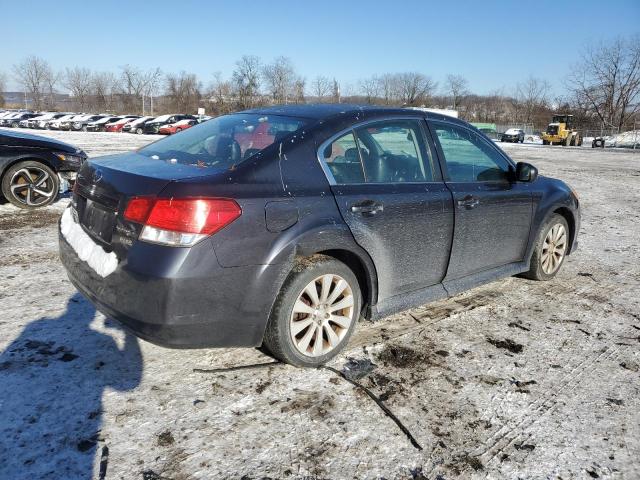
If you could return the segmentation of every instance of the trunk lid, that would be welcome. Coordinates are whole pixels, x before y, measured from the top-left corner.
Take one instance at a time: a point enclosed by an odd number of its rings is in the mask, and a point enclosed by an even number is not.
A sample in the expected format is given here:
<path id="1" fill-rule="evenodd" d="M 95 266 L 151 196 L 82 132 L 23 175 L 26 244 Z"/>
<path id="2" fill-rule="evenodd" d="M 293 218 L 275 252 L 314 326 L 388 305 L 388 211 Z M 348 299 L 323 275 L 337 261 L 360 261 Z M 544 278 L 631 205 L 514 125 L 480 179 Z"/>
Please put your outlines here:
<path id="1" fill-rule="evenodd" d="M 127 248 L 137 236 L 137 226 L 123 221 L 122 214 L 129 199 L 136 196 L 145 196 L 158 195 L 170 182 L 189 178 L 210 176 L 216 172 L 211 169 L 153 159 L 136 153 L 97 158 L 85 162 L 78 174 L 72 202 L 75 210 L 75 219 L 91 237 L 109 251 L 117 247 L 116 243 Z"/>

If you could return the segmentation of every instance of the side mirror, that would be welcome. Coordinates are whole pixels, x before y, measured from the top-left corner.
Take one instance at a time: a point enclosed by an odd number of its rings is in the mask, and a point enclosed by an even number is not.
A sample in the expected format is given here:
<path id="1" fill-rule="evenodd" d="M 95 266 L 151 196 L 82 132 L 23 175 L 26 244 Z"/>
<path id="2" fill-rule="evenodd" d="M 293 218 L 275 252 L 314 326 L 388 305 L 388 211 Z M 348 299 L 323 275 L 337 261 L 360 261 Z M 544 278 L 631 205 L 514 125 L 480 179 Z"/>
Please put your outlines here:
<path id="1" fill-rule="evenodd" d="M 537 179 L 538 175 L 538 171 L 536 167 L 528 163 L 522 162 L 518 162 L 516 166 L 516 180 L 523 182 L 533 182 Z"/>

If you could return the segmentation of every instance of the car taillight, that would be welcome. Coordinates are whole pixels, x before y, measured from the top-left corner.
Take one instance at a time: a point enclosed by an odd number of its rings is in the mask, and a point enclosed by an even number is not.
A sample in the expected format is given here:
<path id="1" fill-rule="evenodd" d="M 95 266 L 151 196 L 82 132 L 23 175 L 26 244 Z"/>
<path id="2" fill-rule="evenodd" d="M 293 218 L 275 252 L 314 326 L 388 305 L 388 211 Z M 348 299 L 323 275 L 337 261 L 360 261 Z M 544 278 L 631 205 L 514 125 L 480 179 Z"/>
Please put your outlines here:
<path id="1" fill-rule="evenodd" d="M 151 197 L 135 197 L 129 201 L 125 210 L 124 217 L 130 221 L 143 224 L 144 226 L 140 235 L 140 240 L 172 246 L 191 246 L 206 237 L 215 233 L 231 223 L 241 215 L 241 209 L 235 201 L 230 199 L 208 198 L 162 199 Z"/>

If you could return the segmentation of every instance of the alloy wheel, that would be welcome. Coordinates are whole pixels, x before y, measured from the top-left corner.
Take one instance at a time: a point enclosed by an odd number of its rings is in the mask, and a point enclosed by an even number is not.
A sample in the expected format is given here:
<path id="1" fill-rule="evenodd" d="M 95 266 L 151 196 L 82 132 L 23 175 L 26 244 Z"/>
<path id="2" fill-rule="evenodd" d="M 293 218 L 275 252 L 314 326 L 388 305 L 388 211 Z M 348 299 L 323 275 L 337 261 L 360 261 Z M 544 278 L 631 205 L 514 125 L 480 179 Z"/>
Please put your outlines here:
<path id="1" fill-rule="evenodd" d="M 550 275 L 556 272 L 562 262 L 567 249 L 567 240 L 566 229 L 562 224 L 558 223 L 553 226 L 548 232 L 543 243 L 542 254 L 540 258 L 542 269 L 546 275 Z"/>
<path id="2" fill-rule="evenodd" d="M 13 175 L 10 182 L 10 190 L 15 199 L 28 206 L 39 206 L 49 202 L 52 197 L 56 194 L 56 183 L 49 173 L 39 167 L 33 166 L 18 169 Z"/>
<path id="3" fill-rule="evenodd" d="M 311 357 L 317 357 L 327 354 L 339 346 L 348 332 L 353 321 L 354 305 L 354 295 L 351 287 L 347 281 L 339 275 L 331 274 L 325 274 L 311 281 L 299 294 L 293 307 L 289 323 L 291 339 L 297 351 L 303 355 Z"/>

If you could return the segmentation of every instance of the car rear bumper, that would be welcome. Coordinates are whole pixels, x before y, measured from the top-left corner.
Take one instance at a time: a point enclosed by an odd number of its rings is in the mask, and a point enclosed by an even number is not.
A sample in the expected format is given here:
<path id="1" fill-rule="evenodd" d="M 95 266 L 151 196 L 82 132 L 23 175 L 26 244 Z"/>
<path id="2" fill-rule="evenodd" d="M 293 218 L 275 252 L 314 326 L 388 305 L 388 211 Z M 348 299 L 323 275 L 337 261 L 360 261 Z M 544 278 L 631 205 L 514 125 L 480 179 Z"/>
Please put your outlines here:
<path id="1" fill-rule="evenodd" d="M 205 241 L 190 249 L 174 248 L 136 242 L 130 249 L 127 259 L 120 262 L 114 273 L 102 278 L 85 262 L 81 260 L 60 232 L 59 237 L 60 257 L 72 283 L 83 294 L 104 314 L 120 322 L 137 336 L 158 345 L 175 348 L 244 347 L 260 346 L 271 308 L 286 274 L 281 266 L 255 266 L 224 268 L 219 265 L 209 242 Z"/>

